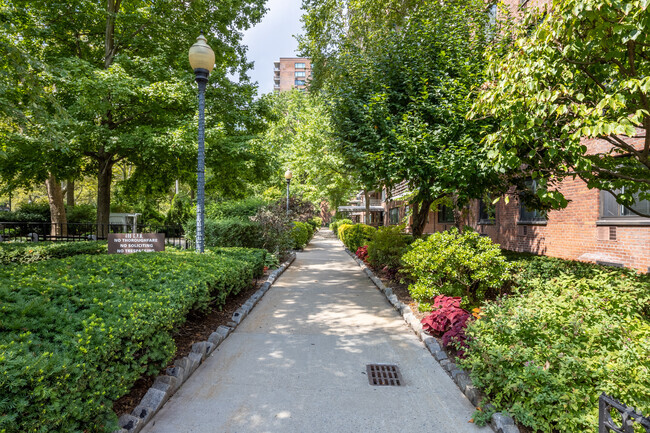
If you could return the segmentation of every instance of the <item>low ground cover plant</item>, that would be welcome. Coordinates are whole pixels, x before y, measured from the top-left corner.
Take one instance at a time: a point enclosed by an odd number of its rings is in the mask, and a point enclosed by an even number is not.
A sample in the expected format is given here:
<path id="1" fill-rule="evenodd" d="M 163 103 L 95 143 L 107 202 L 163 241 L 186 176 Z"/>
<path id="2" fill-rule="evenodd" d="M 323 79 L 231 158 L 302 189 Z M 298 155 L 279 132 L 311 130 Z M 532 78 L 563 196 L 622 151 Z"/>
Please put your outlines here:
<path id="1" fill-rule="evenodd" d="M 418 301 L 423 310 L 428 311 L 435 296 L 442 294 L 449 296 L 462 296 L 467 307 L 478 306 L 484 300 L 489 291 L 499 292 L 510 277 L 511 266 L 502 254 L 500 248 L 488 238 L 468 229 L 461 233 L 454 228 L 448 231 L 434 233 L 425 240 L 419 239 L 414 242 L 409 250 L 402 258 L 405 273 L 411 277 L 415 282 L 409 285 L 409 291 L 414 300 Z"/>
<path id="2" fill-rule="evenodd" d="M 459 357 L 464 357 L 467 348 L 466 335 L 465 331 L 468 323 L 472 318 L 472 314 L 461 307 L 461 297 L 450 297 L 443 295 L 439 295 L 434 298 L 432 310 L 431 314 L 422 319 L 423 330 L 431 334 L 442 338 L 443 347 L 447 348 L 450 346 L 456 350 Z"/>
<path id="3" fill-rule="evenodd" d="M 593 431 L 598 422 L 598 395 L 605 392 L 646 413 L 650 410 L 650 318 L 649 314 L 650 286 L 644 278 L 615 271 L 594 270 L 588 278 L 565 273 L 553 278 L 530 278 L 523 287 L 511 295 L 483 305 L 480 319 L 470 323 L 467 329 L 469 347 L 466 358 L 460 365 L 470 371 L 474 383 L 484 390 L 498 410 L 507 410 L 520 422 L 536 431 L 551 433 L 557 431 L 573 433 Z"/>
<path id="4" fill-rule="evenodd" d="M 260 274 L 266 253 L 262 251 L 216 249 L 203 254 L 186 251 L 124 255 L 85 255 L 44 261 L 28 265 L 0 267 L 0 364 L 0 432 L 113 431 L 117 427 L 111 404 L 126 393 L 144 372 L 153 373 L 168 363 L 175 351 L 172 333 L 190 311 L 203 309 L 210 303 L 222 304 L 229 293 L 236 293 L 248 286 L 254 276 Z"/>
<path id="5" fill-rule="evenodd" d="M 339 226 L 338 231 L 338 237 L 350 251 L 356 252 L 358 248 L 369 243 L 372 239 L 376 231 L 376 228 L 363 224 L 344 224 Z"/>
<path id="6" fill-rule="evenodd" d="M 107 246 L 106 242 L 96 241 L 81 241 L 79 242 L 34 243 L 4 243 L 0 244 L 0 264 L 5 265 L 14 263 L 23 264 L 33 263 L 39 261 L 56 258 L 61 258 L 84 254 L 89 255 L 103 254 L 107 252 Z"/>

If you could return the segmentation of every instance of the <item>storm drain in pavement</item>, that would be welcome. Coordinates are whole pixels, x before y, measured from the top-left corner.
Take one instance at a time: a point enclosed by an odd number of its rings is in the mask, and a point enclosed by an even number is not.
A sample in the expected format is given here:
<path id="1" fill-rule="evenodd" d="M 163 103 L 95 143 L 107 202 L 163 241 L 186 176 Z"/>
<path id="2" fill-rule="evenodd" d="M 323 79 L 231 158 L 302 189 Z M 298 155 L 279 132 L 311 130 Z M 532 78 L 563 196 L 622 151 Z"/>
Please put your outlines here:
<path id="1" fill-rule="evenodd" d="M 377 386 L 402 386 L 402 377 L 398 366 L 387 364 L 367 364 L 367 374 L 370 385 Z"/>

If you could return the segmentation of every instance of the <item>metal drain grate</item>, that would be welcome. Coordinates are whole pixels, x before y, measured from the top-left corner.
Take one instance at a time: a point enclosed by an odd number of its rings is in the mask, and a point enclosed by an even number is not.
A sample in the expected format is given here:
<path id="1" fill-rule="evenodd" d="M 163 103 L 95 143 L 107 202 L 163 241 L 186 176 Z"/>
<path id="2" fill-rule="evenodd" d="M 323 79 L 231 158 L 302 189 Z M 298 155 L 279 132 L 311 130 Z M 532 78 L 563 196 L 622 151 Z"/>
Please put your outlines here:
<path id="1" fill-rule="evenodd" d="M 367 364 L 367 374 L 370 385 L 377 386 L 402 386 L 402 377 L 399 369 L 396 365 L 380 364 Z"/>

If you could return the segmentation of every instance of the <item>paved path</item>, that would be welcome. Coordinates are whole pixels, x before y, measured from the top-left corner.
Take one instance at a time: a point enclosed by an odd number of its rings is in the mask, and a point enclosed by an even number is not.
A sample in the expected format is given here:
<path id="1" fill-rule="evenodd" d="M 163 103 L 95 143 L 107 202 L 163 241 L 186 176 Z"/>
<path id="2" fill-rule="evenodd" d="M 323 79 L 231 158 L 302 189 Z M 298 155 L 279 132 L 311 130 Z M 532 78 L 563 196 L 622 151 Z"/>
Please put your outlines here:
<path id="1" fill-rule="evenodd" d="M 147 433 L 236 433 L 259 432 L 298 433 L 425 432 L 439 433 L 492 432 L 488 427 L 481 429 L 468 422 L 475 409 L 387 301 L 327 230 L 322 230 L 304 252 L 298 253 L 296 260 L 238 327 L 198 369 L 143 429 Z M 368 363 L 393 363 L 400 367 L 405 383 L 400 387 L 370 387 L 365 371 Z"/>

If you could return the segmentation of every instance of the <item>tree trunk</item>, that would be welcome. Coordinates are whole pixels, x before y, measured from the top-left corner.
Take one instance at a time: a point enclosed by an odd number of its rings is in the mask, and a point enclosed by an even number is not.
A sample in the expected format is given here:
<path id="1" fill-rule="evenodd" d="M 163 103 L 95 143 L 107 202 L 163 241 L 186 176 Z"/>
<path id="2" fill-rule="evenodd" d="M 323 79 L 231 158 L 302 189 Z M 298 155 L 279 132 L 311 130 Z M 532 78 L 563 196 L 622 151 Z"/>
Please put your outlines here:
<path id="1" fill-rule="evenodd" d="M 67 236 L 67 219 L 63 196 L 63 192 L 60 184 L 52 173 L 49 173 L 46 181 L 45 181 L 48 197 L 51 215 L 51 225 L 50 236 Z"/>
<path id="2" fill-rule="evenodd" d="M 370 202 L 368 190 L 364 190 L 365 206 L 365 224 L 370 225 Z"/>
<path id="3" fill-rule="evenodd" d="M 111 156 L 99 160 L 98 182 L 97 201 L 97 234 L 98 238 L 107 238 L 108 230 L 110 215 L 110 197 L 112 177 L 112 169 L 114 162 Z"/>
<path id="4" fill-rule="evenodd" d="M 427 223 L 427 219 L 432 201 L 430 200 L 425 200 L 419 203 L 412 203 L 412 208 L 413 208 L 411 229 L 413 236 L 417 238 L 421 236 Z"/>
<path id="5" fill-rule="evenodd" d="M 71 179 L 67 181 L 66 188 L 66 205 L 70 207 L 76 206 L 75 205 L 75 183 L 73 179 Z"/>

